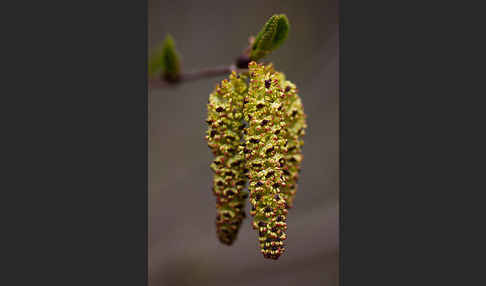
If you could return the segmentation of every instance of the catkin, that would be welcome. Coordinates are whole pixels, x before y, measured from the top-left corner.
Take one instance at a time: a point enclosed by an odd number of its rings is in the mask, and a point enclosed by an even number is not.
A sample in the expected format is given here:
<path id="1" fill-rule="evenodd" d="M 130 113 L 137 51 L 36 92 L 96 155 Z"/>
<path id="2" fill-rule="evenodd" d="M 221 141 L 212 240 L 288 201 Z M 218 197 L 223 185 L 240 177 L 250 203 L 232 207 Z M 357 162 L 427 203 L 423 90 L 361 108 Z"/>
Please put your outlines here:
<path id="1" fill-rule="evenodd" d="M 285 195 L 289 208 L 293 206 L 293 200 L 297 191 L 297 184 L 301 167 L 300 166 L 303 158 L 302 149 L 304 142 L 302 138 L 307 127 L 303 106 L 296 87 L 292 82 L 281 80 L 282 85 L 280 89 L 285 95 L 283 103 L 284 104 L 285 120 L 287 127 L 284 134 L 287 141 L 284 158 L 285 160 L 282 165 L 283 172 L 286 183 L 282 190 Z"/>
<path id="2" fill-rule="evenodd" d="M 245 145 L 240 148 L 245 157 L 245 162 L 249 172 L 249 183 L 251 210 L 250 214 L 254 217 L 252 225 L 258 232 L 261 251 L 265 258 L 277 259 L 285 250 L 283 242 L 286 238 L 286 219 L 288 204 L 283 189 L 286 185 L 286 179 L 284 175 L 285 153 L 287 141 L 285 133 L 287 127 L 284 94 L 281 90 L 282 75 L 273 71 L 273 68 L 252 62 L 249 64 L 250 82 L 248 94 L 245 98 L 243 112 L 248 125 L 245 129 Z"/>
<path id="3" fill-rule="evenodd" d="M 243 130 L 245 126 L 243 122 L 243 101 L 247 91 L 246 77 L 237 75 L 234 71 L 228 79 L 222 81 L 209 96 L 207 121 L 208 127 L 206 138 L 209 146 L 214 156 L 214 160 L 210 166 L 214 173 L 213 184 L 213 192 L 216 197 L 217 214 L 216 221 L 217 234 L 220 241 L 225 244 L 230 245 L 234 242 L 241 224 L 245 216 L 244 206 L 248 195 L 244 189 L 247 181 L 246 176 L 246 172 L 243 155 L 239 153 L 241 141 L 243 140 Z"/>
<path id="4" fill-rule="evenodd" d="M 285 78 L 284 74 L 274 70 L 272 65 L 264 65 L 251 62 L 249 66 L 250 83 L 247 87 L 246 76 L 233 72 L 228 79 L 223 80 L 210 95 L 208 106 L 208 127 L 206 139 L 215 157 L 210 167 L 214 171 L 213 192 L 216 196 L 218 214 L 216 219 L 217 233 L 221 242 L 230 245 L 234 242 L 240 226 L 245 216 L 244 207 L 248 194 L 244 189 L 248 178 L 249 184 L 251 211 L 253 218 L 252 227 L 258 231 L 260 249 L 265 258 L 278 259 L 285 251 L 284 242 L 286 237 L 288 209 L 293 205 L 293 200 L 296 194 L 302 156 L 303 136 L 307 127 L 303 106 L 296 86 Z"/>

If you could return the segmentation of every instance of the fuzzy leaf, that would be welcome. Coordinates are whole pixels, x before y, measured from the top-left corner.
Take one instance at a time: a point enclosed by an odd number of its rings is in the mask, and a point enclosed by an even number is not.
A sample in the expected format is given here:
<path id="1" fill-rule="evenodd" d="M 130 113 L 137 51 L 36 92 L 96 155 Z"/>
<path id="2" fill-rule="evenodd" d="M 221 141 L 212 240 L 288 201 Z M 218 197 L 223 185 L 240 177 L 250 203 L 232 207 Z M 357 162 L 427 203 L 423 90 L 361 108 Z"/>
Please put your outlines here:
<path id="1" fill-rule="evenodd" d="M 258 34 L 252 47 L 250 59 L 255 61 L 260 59 L 267 55 L 271 52 L 278 48 L 286 39 L 288 34 L 289 28 L 289 23 L 288 19 L 284 13 L 279 15 L 273 15 L 266 23 L 262 29 Z"/>

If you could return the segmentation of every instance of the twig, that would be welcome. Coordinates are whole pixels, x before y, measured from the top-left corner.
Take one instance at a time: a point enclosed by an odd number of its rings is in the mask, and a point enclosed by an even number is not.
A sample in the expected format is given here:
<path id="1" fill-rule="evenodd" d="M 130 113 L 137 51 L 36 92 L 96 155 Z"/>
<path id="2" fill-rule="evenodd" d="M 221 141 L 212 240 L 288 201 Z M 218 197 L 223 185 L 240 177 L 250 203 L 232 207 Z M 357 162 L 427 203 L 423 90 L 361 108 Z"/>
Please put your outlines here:
<path id="1" fill-rule="evenodd" d="M 208 68 L 181 74 L 177 81 L 169 81 L 162 79 L 149 79 L 149 88 L 163 88 L 171 86 L 175 86 L 183 82 L 188 81 L 194 81 L 199 79 L 219 76 L 223 75 L 227 75 L 233 71 L 235 71 L 239 73 L 243 73 L 248 72 L 248 69 L 239 69 L 233 65 L 229 66 Z"/>
<path id="2" fill-rule="evenodd" d="M 252 35 L 248 40 L 248 45 L 241 55 L 236 59 L 236 63 L 229 66 L 216 67 L 212 68 L 208 68 L 190 72 L 183 73 L 175 80 L 168 80 L 163 78 L 155 79 L 149 79 L 149 88 L 164 88 L 174 86 L 186 81 L 194 81 L 200 79 L 213 77 L 230 74 L 232 71 L 236 71 L 238 73 L 248 73 L 248 69 L 243 67 L 247 67 L 250 60 L 249 55 L 253 43 L 255 39 Z"/>

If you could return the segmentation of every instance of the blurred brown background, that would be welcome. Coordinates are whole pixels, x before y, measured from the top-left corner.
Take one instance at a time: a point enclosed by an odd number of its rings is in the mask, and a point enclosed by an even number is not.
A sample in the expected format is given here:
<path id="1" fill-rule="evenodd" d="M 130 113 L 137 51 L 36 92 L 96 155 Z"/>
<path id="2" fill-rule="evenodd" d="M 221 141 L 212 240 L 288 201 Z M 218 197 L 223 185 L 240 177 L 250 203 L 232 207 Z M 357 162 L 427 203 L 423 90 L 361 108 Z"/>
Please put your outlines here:
<path id="1" fill-rule="evenodd" d="M 173 35 L 183 58 L 183 68 L 187 70 L 230 64 L 246 45 L 249 36 L 256 33 L 273 13 L 286 13 L 290 21 L 291 29 L 286 43 L 266 59 L 274 62 L 276 68 L 285 72 L 288 78 L 299 87 L 309 125 L 305 139 L 304 158 L 300 182 L 294 208 L 290 210 L 288 218 L 288 238 L 284 255 L 277 261 L 264 259 L 259 251 L 256 232 L 250 226 L 250 215 L 243 224 L 236 242 L 230 247 L 220 244 L 215 233 L 215 199 L 211 191 L 211 172 L 208 165 L 212 157 L 204 139 L 207 98 L 214 86 L 222 77 L 186 83 L 174 89 L 154 89 L 149 91 L 149 279 L 150 286 L 181 285 L 330 285 L 338 285 L 339 244 L 338 211 L 338 150 L 338 15 L 337 0 L 321 1 L 189 1 L 183 0 L 171 1 L 149 0 L 149 48 L 161 42 L 168 31 Z"/>

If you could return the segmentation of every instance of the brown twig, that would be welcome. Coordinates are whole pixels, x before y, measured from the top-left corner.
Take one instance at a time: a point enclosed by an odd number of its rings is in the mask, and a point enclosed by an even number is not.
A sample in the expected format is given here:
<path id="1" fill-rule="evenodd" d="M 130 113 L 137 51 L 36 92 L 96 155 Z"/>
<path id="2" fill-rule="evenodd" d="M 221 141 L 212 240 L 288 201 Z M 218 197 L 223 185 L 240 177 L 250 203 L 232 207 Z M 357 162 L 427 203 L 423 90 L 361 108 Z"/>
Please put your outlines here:
<path id="1" fill-rule="evenodd" d="M 233 70 L 239 73 L 243 73 L 248 72 L 248 69 L 238 69 L 234 65 L 230 66 L 209 68 L 199 70 L 185 73 L 181 74 L 179 78 L 175 81 L 169 81 L 162 79 L 149 79 L 149 88 L 163 88 L 171 86 L 175 86 L 181 83 L 187 81 L 194 81 L 200 79 L 213 77 L 230 74 Z"/>
<path id="2" fill-rule="evenodd" d="M 247 68 L 250 61 L 249 54 L 251 50 L 251 47 L 255 39 L 253 36 L 250 36 L 248 40 L 249 45 L 237 59 L 235 64 L 228 66 L 209 68 L 199 70 L 185 73 L 183 73 L 175 80 L 168 80 L 163 78 L 155 79 L 149 79 L 148 84 L 149 88 L 164 88 L 178 85 L 183 82 L 188 81 L 194 81 L 200 79 L 213 77 L 230 74 L 232 71 L 236 71 L 238 73 L 247 73 L 248 69 Z"/>

